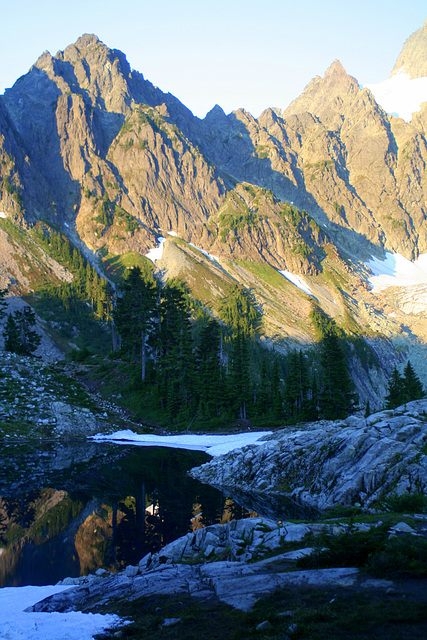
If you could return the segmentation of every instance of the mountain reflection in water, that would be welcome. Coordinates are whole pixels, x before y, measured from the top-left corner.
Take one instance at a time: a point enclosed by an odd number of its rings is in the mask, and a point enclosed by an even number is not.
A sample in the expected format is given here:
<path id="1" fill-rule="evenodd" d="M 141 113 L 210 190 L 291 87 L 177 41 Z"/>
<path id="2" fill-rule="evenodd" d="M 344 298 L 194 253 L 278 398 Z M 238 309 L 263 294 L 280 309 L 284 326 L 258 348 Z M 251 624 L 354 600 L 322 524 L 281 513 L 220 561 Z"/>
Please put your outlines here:
<path id="1" fill-rule="evenodd" d="M 128 564 L 136 564 L 146 553 L 159 551 L 166 544 L 190 531 L 207 525 L 253 514 L 225 496 L 219 491 L 189 478 L 186 471 L 210 459 L 205 453 L 156 447 L 141 448 L 82 442 L 73 444 L 46 443 L 42 444 L 8 444 L 2 448 L 0 472 L 0 586 L 12 586 L 52 584 L 67 576 L 86 575 L 102 567 L 116 572 Z"/>

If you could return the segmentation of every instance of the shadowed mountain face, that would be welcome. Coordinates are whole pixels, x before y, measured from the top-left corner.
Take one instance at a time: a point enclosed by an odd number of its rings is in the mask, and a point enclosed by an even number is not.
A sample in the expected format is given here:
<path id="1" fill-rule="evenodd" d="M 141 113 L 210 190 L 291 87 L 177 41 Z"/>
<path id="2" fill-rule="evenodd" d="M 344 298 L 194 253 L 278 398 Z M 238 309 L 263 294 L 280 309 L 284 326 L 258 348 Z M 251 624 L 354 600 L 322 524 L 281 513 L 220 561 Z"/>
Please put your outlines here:
<path id="1" fill-rule="evenodd" d="M 278 269 L 322 280 L 310 285 L 320 305 L 333 316 L 358 316 L 359 326 L 380 329 L 369 310 L 372 301 L 357 265 L 373 256 L 384 257 L 384 249 L 413 260 L 427 251 L 427 106 L 414 116 L 409 124 L 384 112 L 368 89 L 362 89 L 336 60 L 322 77 L 316 77 L 284 112 L 268 109 L 257 119 L 242 109 L 227 115 L 217 106 L 201 121 L 174 97 L 163 92 L 130 67 L 123 52 L 109 48 L 93 35 L 85 35 L 54 57 L 46 51 L 25 76 L 21 77 L 0 99 L 0 212 L 23 226 L 41 219 L 55 224 L 90 256 L 113 257 L 133 252 L 144 255 L 157 244 L 160 235 L 168 238 L 161 268 L 200 285 L 200 258 L 169 236 L 169 232 L 217 257 L 223 271 L 208 262 L 211 286 L 206 298 L 224 295 L 220 279 L 226 277 L 254 289 L 266 314 L 275 313 L 272 332 L 285 323 L 287 336 L 295 336 L 295 313 L 308 318 L 307 296 L 289 285 L 274 284 Z M 425 25 L 406 42 L 402 53 L 405 69 L 412 62 L 421 74 L 425 72 L 420 61 L 426 60 Z M 386 309 L 382 301 L 377 311 L 393 318 L 394 308 Z M 311 330 L 298 323 L 303 336 L 311 335 Z"/>

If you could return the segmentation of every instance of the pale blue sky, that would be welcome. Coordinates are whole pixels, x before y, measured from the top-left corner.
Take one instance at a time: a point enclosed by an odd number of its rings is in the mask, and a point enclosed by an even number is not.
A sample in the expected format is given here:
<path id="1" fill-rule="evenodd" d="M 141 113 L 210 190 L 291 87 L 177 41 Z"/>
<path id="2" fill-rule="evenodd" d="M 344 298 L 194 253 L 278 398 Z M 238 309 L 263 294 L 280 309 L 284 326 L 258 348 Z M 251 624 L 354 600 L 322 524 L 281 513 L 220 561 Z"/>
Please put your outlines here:
<path id="1" fill-rule="evenodd" d="M 256 116 L 267 106 L 285 108 L 315 75 L 322 75 L 336 57 L 341 61 L 347 72 L 364 84 L 380 82 L 388 76 L 405 40 L 422 25 L 427 16 L 426 0 L 340 0 L 302 0 L 224 1 L 205 2 L 201 0 L 124 0 L 74 0 L 68 3 L 51 0 L 0 0 L 2 31 L 0 43 L 0 93 L 25 74 L 43 51 L 48 50 L 54 55 L 74 42 L 84 33 L 95 33 L 108 47 L 123 50 L 132 66 L 165 92 L 171 92 L 201 118 L 218 102 L 227 113 L 242 106 Z"/>

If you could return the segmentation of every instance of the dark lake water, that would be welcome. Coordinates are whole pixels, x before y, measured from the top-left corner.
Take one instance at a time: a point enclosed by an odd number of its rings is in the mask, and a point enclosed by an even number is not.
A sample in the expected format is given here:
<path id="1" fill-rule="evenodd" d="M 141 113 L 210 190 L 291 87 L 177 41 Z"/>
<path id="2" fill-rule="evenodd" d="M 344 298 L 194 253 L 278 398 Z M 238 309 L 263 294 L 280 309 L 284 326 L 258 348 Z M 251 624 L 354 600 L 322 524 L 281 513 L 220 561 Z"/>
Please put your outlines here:
<path id="1" fill-rule="evenodd" d="M 92 443 L 27 445 L 11 443 L 1 449 L 0 461 L 0 586 L 11 586 L 52 584 L 65 577 L 84 575 L 101 567 L 116 571 L 128 564 L 135 564 L 149 551 L 155 552 L 171 541 L 199 527 L 248 514 L 245 510 L 218 491 L 188 477 L 187 470 L 210 459 L 205 453 L 156 447 L 145 448 Z"/>
<path id="2" fill-rule="evenodd" d="M 87 575 L 101 567 L 115 571 L 129 564 L 136 564 L 148 551 L 157 552 L 165 545 L 188 532 L 207 525 L 257 514 L 282 519 L 287 516 L 299 517 L 301 509 L 296 505 L 243 494 L 230 496 L 190 478 L 186 471 L 210 459 L 205 453 L 170 448 L 125 446 L 105 443 L 84 442 L 63 444 L 53 442 L 44 444 L 28 443 L 6 443 L 0 451 L 0 586 L 12 586 L 53 584 L 67 576 Z"/>

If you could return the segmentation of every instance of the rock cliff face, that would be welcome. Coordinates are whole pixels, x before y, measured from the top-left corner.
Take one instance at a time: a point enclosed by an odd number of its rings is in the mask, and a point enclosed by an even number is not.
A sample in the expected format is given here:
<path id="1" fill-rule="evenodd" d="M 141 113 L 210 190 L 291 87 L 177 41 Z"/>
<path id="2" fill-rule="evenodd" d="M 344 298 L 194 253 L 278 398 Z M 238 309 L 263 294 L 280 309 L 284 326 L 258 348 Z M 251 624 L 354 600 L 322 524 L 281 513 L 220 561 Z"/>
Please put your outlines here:
<path id="1" fill-rule="evenodd" d="M 201 121 L 174 97 L 161 91 L 130 67 L 123 52 L 108 48 L 96 36 L 87 34 L 54 56 L 45 51 L 26 75 L 0 98 L 0 215 L 24 226 L 42 218 L 55 224 L 85 251 L 91 261 L 132 251 L 144 254 L 169 232 L 217 257 L 226 275 L 253 289 L 270 315 L 266 322 L 272 334 L 307 339 L 314 337 L 308 319 L 307 286 L 325 311 L 343 323 L 351 316 L 359 327 L 395 335 L 409 326 L 416 335 L 424 335 L 417 313 L 408 314 L 396 297 L 373 298 L 366 285 L 367 272 L 359 262 L 391 250 L 412 259 L 427 251 L 427 107 L 418 112 L 408 124 L 383 112 L 368 89 L 361 89 L 356 79 L 347 74 L 336 60 L 322 77 L 313 78 L 301 96 L 283 112 L 268 109 L 257 119 L 241 109 L 226 116 L 218 105 Z M 285 291 L 276 270 L 285 270 L 311 279 L 303 291 Z M 424 50 L 425 24 L 404 59 L 414 60 Z M 170 258 L 179 252 L 164 251 L 169 260 L 160 267 L 197 281 L 199 274 L 180 271 Z M 301 309 L 306 319 L 299 323 Z"/>
<path id="2" fill-rule="evenodd" d="M 411 35 L 406 41 L 391 73 L 391 76 L 403 69 L 411 78 L 416 78 L 427 77 L 427 19 L 420 29 Z"/>
<path id="3" fill-rule="evenodd" d="M 212 243 L 208 223 L 224 204 L 235 179 L 270 189 L 280 199 L 294 202 L 327 227 L 329 236 L 343 249 L 358 255 L 378 252 L 382 248 L 401 252 L 411 259 L 426 250 L 426 178 L 423 168 L 427 159 L 426 115 L 423 110 L 409 125 L 384 113 L 368 90 L 361 88 L 336 60 L 322 78 L 316 76 L 301 95 L 281 114 L 268 108 L 257 120 L 242 109 L 226 116 L 217 105 L 202 122 L 172 96 L 157 89 L 138 72 L 132 71 L 123 53 L 106 47 L 95 35 L 85 35 L 54 57 L 46 51 L 29 71 L 0 100 L 1 147 L 3 154 L 2 177 L 11 188 L 2 188 L 2 201 L 9 212 L 21 209 L 25 216 L 50 218 L 62 226 L 66 222 L 91 250 L 105 245 L 115 254 L 131 249 L 144 251 L 153 245 L 158 228 L 176 231 L 184 240 L 202 243 L 206 249 Z M 417 57 L 413 50 L 425 54 L 425 26 L 412 37 L 416 43 L 404 57 L 413 61 Z M 107 216 L 98 216 L 103 198 L 108 198 Z M 117 210 L 125 211 L 125 220 L 118 221 Z"/>
<path id="4" fill-rule="evenodd" d="M 242 110 L 226 116 L 216 109 L 205 117 L 211 131 L 210 147 L 216 164 L 240 179 L 270 187 L 280 198 L 291 200 L 308 211 L 321 224 L 327 224 L 328 233 L 341 248 L 354 255 L 373 254 L 376 247 L 399 252 L 412 259 L 425 251 L 426 207 L 422 194 L 426 193 L 425 163 L 427 158 L 425 134 L 425 112 L 421 112 L 413 123 L 407 124 L 385 113 L 368 90 L 360 88 L 356 80 L 347 74 L 339 62 L 335 60 L 323 78 L 314 78 L 301 95 L 281 115 L 269 109 L 256 120 Z"/>

